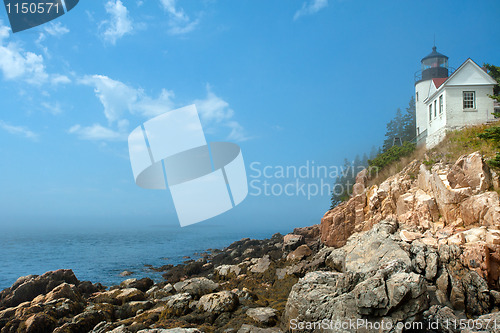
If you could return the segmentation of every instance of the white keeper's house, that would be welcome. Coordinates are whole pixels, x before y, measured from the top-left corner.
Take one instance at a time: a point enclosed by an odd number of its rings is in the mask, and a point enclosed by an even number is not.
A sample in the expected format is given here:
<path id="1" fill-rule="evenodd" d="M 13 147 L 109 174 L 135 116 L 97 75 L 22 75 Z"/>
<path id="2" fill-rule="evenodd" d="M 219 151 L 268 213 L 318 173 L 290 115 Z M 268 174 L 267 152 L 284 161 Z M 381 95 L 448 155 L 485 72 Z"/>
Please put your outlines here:
<path id="1" fill-rule="evenodd" d="M 417 145 L 424 145 L 428 148 L 434 147 L 442 141 L 447 131 L 458 129 L 470 125 L 486 123 L 495 119 L 493 112 L 497 106 L 488 95 L 493 95 L 493 87 L 498 83 L 470 58 L 465 61 L 458 69 L 454 70 L 448 66 L 448 57 L 436 51 L 435 45 L 431 53 L 421 60 L 422 68 L 415 75 L 415 89 Z"/>

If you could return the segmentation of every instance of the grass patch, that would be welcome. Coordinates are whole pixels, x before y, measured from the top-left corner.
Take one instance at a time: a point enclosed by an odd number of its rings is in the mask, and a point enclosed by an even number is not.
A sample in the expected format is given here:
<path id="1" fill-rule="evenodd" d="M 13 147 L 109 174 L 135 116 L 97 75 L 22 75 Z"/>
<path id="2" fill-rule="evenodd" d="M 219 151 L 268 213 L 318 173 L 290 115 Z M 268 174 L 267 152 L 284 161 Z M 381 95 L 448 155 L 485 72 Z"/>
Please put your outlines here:
<path id="1" fill-rule="evenodd" d="M 392 154 L 389 158 L 384 158 L 384 161 L 389 161 L 389 163 L 385 163 L 376 173 L 372 172 L 372 176 L 369 182 L 370 186 L 376 184 L 378 185 L 391 176 L 399 172 L 413 160 L 419 160 L 429 168 L 439 162 L 450 164 L 454 164 L 460 156 L 478 151 L 484 156 L 490 166 L 495 169 L 500 170 L 500 156 L 498 144 L 493 140 L 488 140 L 483 133 L 491 133 L 496 131 L 495 127 L 500 126 L 500 121 L 493 123 L 467 127 L 462 129 L 448 132 L 443 141 L 434 148 L 428 150 L 424 148 L 418 148 L 412 151 L 407 154 L 403 154 L 399 159 L 395 158 L 396 154 Z"/>
<path id="2" fill-rule="evenodd" d="M 486 159 L 494 158 L 498 150 L 495 143 L 481 138 L 480 137 L 485 131 L 499 125 L 500 121 L 492 124 L 485 124 L 476 126 L 472 126 L 459 130 L 452 131 L 448 133 L 443 141 L 436 147 L 430 150 L 429 151 L 429 155 L 435 159 L 445 163 L 453 163 L 461 156 L 465 154 L 469 154 L 476 151 L 480 151 Z"/>

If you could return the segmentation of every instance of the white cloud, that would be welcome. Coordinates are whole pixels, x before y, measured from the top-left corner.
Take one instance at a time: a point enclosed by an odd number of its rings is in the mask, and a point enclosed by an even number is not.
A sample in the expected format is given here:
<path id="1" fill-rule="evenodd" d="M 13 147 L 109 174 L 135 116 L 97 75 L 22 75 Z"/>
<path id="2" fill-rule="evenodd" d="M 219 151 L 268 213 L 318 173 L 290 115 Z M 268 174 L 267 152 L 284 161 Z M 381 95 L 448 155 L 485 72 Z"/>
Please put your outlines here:
<path id="1" fill-rule="evenodd" d="M 102 36 L 105 41 L 110 43 L 114 45 L 118 39 L 122 37 L 127 34 L 131 33 L 133 29 L 132 21 L 129 16 L 127 8 L 123 4 L 121 0 L 109 0 L 105 5 L 105 10 L 110 16 L 109 20 L 101 21 L 101 27 L 104 27 L 104 32 L 103 30 Z"/>
<path id="2" fill-rule="evenodd" d="M 95 124 L 91 126 L 83 127 L 80 125 L 75 125 L 71 127 L 68 131 L 68 133 L 75 134 L 81 139 L 85 140 L 102 141 L 121 141 L 126 139 L 126 134 L 123 132 L 116 131 L 98 124 Z"/>
<path id="3" fill-rule="evenodd" d="M 43 49 L 46 54 L 48 54 L 48 51 L 46 47 L 42 45 L 42 42 L 46 39 L 46 35 L 54 36 L 59 37 L 70 32 L 70 30 L 60 22 L 51 22 L 46 24 L 45 25 L 44 23 L 42 32 L 40 32 L 38 39 L 35 41 L 38 46 Z"/>
<path id="4" fill-rule="evenodd" d="M 168 13 L 169 17 L 169 28 L 168 33 L 175 35 L 180 35 L 188 33 L 194 30 L 199 23 L 199 19 L 192 21 L 182 8 L 176 9 L 176 0 L 160 0 L 162 6 L 164 10 Z"/>
<path id="5" fill-rule="evenodd" d="M 9 37 L 9 33 L 10 29 L 9 27 L 3 25 L 3 23 L 0 19 L 0 42 L 2 42 L 4 38 L 5 39 Z"/>
<path id="6" fill-rule="evenodd" d="M 245 132 L 244 128 L 236 121 L 232 119 L 234 115 L 234 110 L 229 107 L 229 103 L 212 92 L 210 85 L 206 84 L 207 96 L 203 99 L 198 99 L 193 102 L 196 106 L 199 113 L 205 129 L 209 133 L 214 133 L 216 126 L 228 127 L 231 131 L 227 137 L 228 140 L 237 141 L 244 141 L 249 139 Z"/>
<path id="7" fill-rule="evenodd" d="M 243 127 L 238 122 L 234 121 L 231 121 L 227 122 L 227 127 L 229 127 L 231 131 L 227 138 L 228 140 L 233 141 L 240 142 L 249 140 L 250 138 L 251 137 L 247 136 L 246 132 Z"/>
<path id="8" fill-rule="evenodd" d="M 53 74 L 51 78 L 51 83 L 55 85 L 60 84 L 66 84 L 71 83 L 71 81 L 67 76 L 58 74 Z"/>
<path id="9" fill-rule="evenodd" d="M 85 127 L 78 125 L 74 126 L 67 132 L 78 135 L 80 139 L 91 140 L 116 141 L 126 139 L 128 130 L 128 121 L 126 117 L 131 114 L 138 115 L 148 118 L 150 118 L 168 111 L 174 108 L 174 104 L 171 98 L 174 96 L 173 92 L 165 89 L 164 88 L 156 99 L 146 95 L 142 89 L 136 89 L 125 84 L 125 83 L 115 80 L 103 75 L 95 75 L 91 76 L 87 76 L 80 80 L 80 83 L 94 87 L 94 91 L 104 108 L 104 115 L 108 122 L 109 127 L 105 127 L 99 124 L 95 124 L 91 126 Z"/>
<path id="10" fill-rule="evenodd" d="M 54 115 L 56 115 L 62 113 L 62 109 L 59 103 L 57 102 L 54 103 L 42 102 L 41 105 L 46 111 Z"/>
<path id="11" fill-rule="evenodd" d="M 140 90 L 139 99 L 132 108 L 133 113 L 138 113 L 146 117 L 152 117 L 166 112 L 175 108 L 172 98 L 174 97 L 174 92 L 164 89 L 163 88 L 158 98 L 152 98 L 144 94 L 142 90 L 141 92 Z"/>
<path id="12" fill-rule="evenodd" d="M 202 120 L 207 124 L 215 122 L 219 123 L 225 120 L 229 119 L 234 115 L 234 111 L 229 107 L 229 103 L 225 101 L 221 98 L 215 95 L 211 90 L 210 86 L 207 84 L 206 88 L 207 92 L 207 96 L 201 100 L 198 99 L 194 101 L 195 106 L 196 105 L 199 112 Z"/>
<path id="13" fill-rule="evenodd" d="M 138 114 L 149 118 L 168 111 L 174 108 L 174 104 L 172 100 L 174 93 L 163 88 L 158 98 L 153 98 L 145 94 L 142 89 L 136 89 L 121 82 L 102 75 L 85 76 L 80 82 L 84 84 L 94 86 L 95 93 L 101 102 L 104 108 L 104 113 L 109 123 L 117 122 L 125 115 L 127 111 L 132 114 Z"/>
<path id="14" fill-rule="evenodd" d="M 301 8 L 296 12 L 294 16 L 294 20 L 296 20 L 302 16 L 315 14 L 316 13 L 322 9 L 326 8 L 328 5 L 328 0 L 309 0 L 308 2 L 304 2 Z"/>
<path id="15" fill-rule="evenodd" d="M 70 32 L 70 30 L 60 22 L 51 22 L 49 23 L 44 25 L 43 28 L 44 32 L 45 32 L 50 35 L 55 36 L 61 36 L 65 34 Z"/>
<path id="16" fill-rule="evenodd" d="M 173 99 L 175 95 L 172 91 L 163 88 L 158 97 L 152 97 L 148 95 L 141 89 L 134 88 L 126 84 L 103 75 L 84 76 L 80 83 L 94 87 L 94 91 L 104 108 L 104 115 L 108 122 L 108 127 L 97 124 L 87 127 L 76 125 L 70 129 L 68 133 L 77 134 L 81 139 L 94 140 L 120 140 L 126 137 L 128 126 L 127 115 L 138 115 L 148 119 L 178 107 Z M 240 124 L 233 119 L 234 113 L 228 102 L 215 94 L 207 83 L 205 98 L 192 101 L 197 107 L 206 132 L 213 133 L 222 128 L 230 128 L 228 139 L 236 141 L 243 141 L 249 138 Z"/>
<path id="17" fill-rule="evenodd" d="M 0 68 L 6 80 L 11 80 L 19 78 L 24 78 L 28 83 L 35 84 L 40 84 L 47 81 L 49 76 L 46 72 L 44 63 L 43 56 L 30 52 L 26 52 L 13 43 L 9 43 L 6 45 L 0 45 Z"/>
<path id="18" fill-rule="evenodd" d="M 1 120 L 0 121 L 0 128 L 9 133 L 14 135 L 18 135 L 32 140 L 36 140 L 38 139 L 38 135 L 27 128 L 22 126 L 17 126 L 11 125 Z"/>
<path id="19" fill-rule="evenodd" d="M 10 28 L 6 27 L 0 20 L 0 69 L 5 79 L 10 80 L 21 79 L 33 85 L 40 85 L 49 81 L 55 84 L 70 82 L 69 78 L 59 74 L 51 75 L 46 72 L 46 70 L 43 56 L 25 50 L 17 44 L 8 41 Z"/>
<path id="20" fill-rule="evenodd" d="M 132 111 L 132 107 L 137 100 L 138 96 L 138 91 L 121 82 L 102 75 L 85 76 L 81 81 L 81 83 L 94 86 L 94 91 L 104 107 L 104 112 L 107 119 L 110 123 L 117 121 L 122 118 L 122 117 L 126 111 Z"/>

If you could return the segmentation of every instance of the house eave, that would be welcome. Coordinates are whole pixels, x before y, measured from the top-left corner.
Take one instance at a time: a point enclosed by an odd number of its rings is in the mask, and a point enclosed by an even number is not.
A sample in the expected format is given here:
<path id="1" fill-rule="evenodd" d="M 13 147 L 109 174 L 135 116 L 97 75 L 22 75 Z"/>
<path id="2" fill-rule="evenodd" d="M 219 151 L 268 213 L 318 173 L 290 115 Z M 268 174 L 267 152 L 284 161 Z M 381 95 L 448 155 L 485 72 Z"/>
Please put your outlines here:
<path id="1" fill-rule="evenodd" d="M 497 84 L 497 83 L 489 74 L 485 73 L 481 67 L 470 58 L 468 58 L 465 62 L 460 65 L 459 68 L 450 75 L 433 94 L 427 97 L 423 102 L 424 104 L 428 104 L 428 102 L 432 100 L 438 95 L 447 87 L 453 87 L 476 86 L 493 86 Z M 471 63 L 484 73 L 487 77 L 487 80 L 491 81 L 490 82 L 490 83 L 479 84 L 461 85 L 451 85 L 447 83 L 457 74 L 457 73 L 461 71 L 465 64 L 469 63 L 470 62 Z"/>

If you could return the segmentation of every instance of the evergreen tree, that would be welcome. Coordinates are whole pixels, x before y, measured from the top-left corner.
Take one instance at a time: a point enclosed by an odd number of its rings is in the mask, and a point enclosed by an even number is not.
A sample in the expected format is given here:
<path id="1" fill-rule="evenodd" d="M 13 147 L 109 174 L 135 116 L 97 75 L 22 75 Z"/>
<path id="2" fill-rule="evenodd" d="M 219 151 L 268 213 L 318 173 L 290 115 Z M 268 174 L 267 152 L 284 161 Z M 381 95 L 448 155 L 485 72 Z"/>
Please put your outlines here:
<path id="1" fill-rule="evenodd" d="M 416 111 L 415 100 L 413 95 L 410 100 L 409 105 L 406 109 L 406 111 L 403 117 L 403 126 L 402 141 L 411 141 L 416 138 Z"/>
<path id="2" fill-rule="evenodd" d="M 412 97 L 406 110 L 404 115 L 400 108 L 397 109 L 395 117 L 386 125 L 387 130 L 386 131 L 385 138 L 383 146 L 383 152 L 385 152 L 392 147 L 396 143 L 398 146 L 406 141 L 412 141 L 416 136 L 416 118 L 415 101 L 413 97 Z M 395 137 L 397 140 L 395 141 Z"/>
<path id="3" fill-rule="evenodd" d="M 355 166 L 354 167 L 355 161 L 351 162 L 347 159 L 344 159 L 344 165 L 342 169 L 335 182 L 331 198 L 331 208 L 333 208 L 342 202 L 348 199 L 352 192 L 352 186 L 354 183 L 356 175 Z M 358 161 L 360 156 L 357 156 Z"/>
<path id="4" fill-rule="evenodd" d="M 402 144 L 402 137 L 404 130 L 403 116 L 400 108 L 398 108 L 395 115 L 394 119 L 390 121 L 387 125 L 387 130 L 385 135 L 386 139 L 384 141 L 383 150 L 386 151 L 394 145 L 394 139 L 397 138 L 401 139 Z M 401 143 L 397 139 L 396 144 Z"/>
<path id="5" fill-rule="evenodd" d="M 354 161 L 353 162 L 353 171 L 351 171 L 355 174 L 357 173 L 358 167 L 362 165 L 362 162 L 358 153 L 355 157 Z"/>
<path id="6" fill-rule="evenodd" d="M 393 139 L 397 134 L 397 126 L 394 120 L 391 120 L 388 124 L 387 122 L 386 128 L 385 139 L 382 148 L 383 151 L 386 151 L 393 146 Z"/>
<path id="7" fill-rule="evenodd" d="M 364 167 L 367 167 L 368 165 L 368 159 L 369 159 L 367 154 L 365 153 L 364 152 L 363 157 L 361 161 L 361 165 Z"/>
<path id="8" fill-rule="evenodd" d="M 375 147 L 377 146 L 372 146 L 369 156 L 369 159 L 374 159 L 379 153 L 379 148 Z"/>
<path id="9" fill-rule="evenodd" d="M 369 157 L 364 153 L 362 159 L 358 154 L 352 162 L 346 159 L 344 161 L 343 171 L 336 179 L 332 193 L 331 202 L 331 208 L 333 208 L 342 202 L 348 199 L 352 193 L 352 187 L 355 182 L 355 178 L 358 172 L 370 165 L 377 166 L 384 166 L 395 159 L 399 159 L 402 155 L 407 154 L 414 150 L 414 145 L 407 143 L 416 137 L 416 130 L 415 126 L 416 122 L 415 105 L 415 99 L 412 97 L 404 113 L 398 108 L 394 117 L 386 126 L 385 140 L 382 147 L 372 147 Z M 397 147 L 392 148 L 394 143 L 394 138 L 399 138 L 396 142 Z M 387 152 L 388 156 L 382 155 Z"/>
<path id="10" fill-rule="evenodd" d="M 486 68 L 487 72 L 493 79 L 497 81 L 498 84 L 494 87 L 494 90 L 493 95 L 488 96 L 498 102 L 500 102 L 500 67 L 488 64 L 484 64 L 483 67 Z"/>

